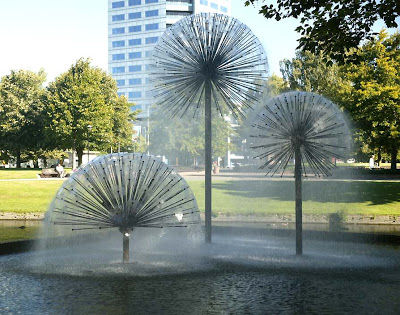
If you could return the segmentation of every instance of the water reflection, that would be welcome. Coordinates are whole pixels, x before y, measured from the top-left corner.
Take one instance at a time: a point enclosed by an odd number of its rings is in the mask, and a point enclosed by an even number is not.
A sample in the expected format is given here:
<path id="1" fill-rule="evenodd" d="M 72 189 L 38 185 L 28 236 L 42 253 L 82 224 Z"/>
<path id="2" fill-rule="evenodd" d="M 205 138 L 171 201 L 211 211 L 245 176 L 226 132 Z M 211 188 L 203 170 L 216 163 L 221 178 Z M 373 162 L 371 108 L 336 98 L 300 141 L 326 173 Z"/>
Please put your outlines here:
<path id="1" fill-rule="evenodd" d="M 398 288 L 400 284 L 400 253 L 398 248 L 364 244 L 339 243 L 314 240 L 305 243 L 305 254 L 303 258 L 293 255 L 293 242 L 291 238 L 220 233 L 217 229 L 212 245 L 199 244 L 190 246 L 178 246 L 175 237 L 159 238 L 145 244 L 136 244 L 133 264 L 120 264 L 120 242 L 110 240 L 101 244 L 81 245 L 79 250 L 68 248 L 44 252 L 42 259 L 35 257 L 38 253 L 27 253 L 0 257 L 0 313 L 59 314 L 114 314 L 171 313 L 175 314 L 210 313 L 347 313 L 354 312 L 362 314 L 378 313 L 385 314 L 395 313 L 400 307 Z M 143 243 L 138 235 L 137 241 Z"/>

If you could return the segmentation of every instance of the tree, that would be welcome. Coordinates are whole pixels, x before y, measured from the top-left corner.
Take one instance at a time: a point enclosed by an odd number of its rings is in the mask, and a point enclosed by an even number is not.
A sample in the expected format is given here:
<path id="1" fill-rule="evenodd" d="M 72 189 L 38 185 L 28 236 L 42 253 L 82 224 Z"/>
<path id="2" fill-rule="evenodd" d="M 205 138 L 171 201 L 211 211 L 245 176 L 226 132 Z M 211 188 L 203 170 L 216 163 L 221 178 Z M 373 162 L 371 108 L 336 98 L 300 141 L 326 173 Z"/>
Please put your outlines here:
<path id="1" fill-rule="evenodd" d="M 192 165 L 200 158 L 204 155 L 204 117 L 199 117 L 197 121 L 183 118 L 165 119 L 165 115 L 162 111 L 154 110 L 151 115 L 150 149 L 151 153 L 157 155 L 163 155 L 167 156 L 171 159 L 178 159 L 178 163 L 188 166 Z M 226 142 L 229 136 L 235 133 L 228 121 L 221 119 L 218 120 L 214 119 L 212 123 L 213 141 L 213 152 L 215 157 L 220 156 L 224 156 L 228 150 L 234 150 L 233 144 Z M 214 112 L 215 116 L 218 113 Z"/>
<path id="2" fill-rule="evenodd" d="M 272 74 L 268 79 L 266 82 L 266 92 L 268 96 L 275 96 L 279 94 L 290 90 L 290 85 L 289 87 L 288 82 L 281 77 L 275 74 Z"/>
<path id="3" fill-rule="evenodd" d="M 126 137 L 132 139 L 128 126 L 129 104 L 124 97 L 118 98 L 116 81 L 102 70 L 90 65 L 90 60 L 81 58 L 65 73 L 56 78 L 54 82 L 50 83 L 48 88 L 46 102 L 48 118 L 47 135 L 52 147 L 62 149 L 71 149 L 78 154 L 78 164 L 82 164 L 82 156 L 85 148 L 89 149 L 106 150 L 115 142 L 121 142 Z M 73 167 L 75 168 L 75 158 L 73 158 Z M 91 130 L 87 129 L 90 124 Z"/>
<path id="4" fill-rule="evenodd" d="M 307 50 L 316 53 L 325 52 L 326 55 L 335 60 L 340 61 L 344 61 L 346 52 L 352 48 L 356 48 L 364 40 L 371 40 L 374 34 L 372 30 L 373 25 L 377 20 L 382 19 L 387 27 L 399 27 L 395 19 L 400 16 L 400 6 L 398 0 L 367 0 L 353 1 L 339 0 L 319 1 L 297 0 L 277 0 L 275 4 L 263 5 L 259 13 L 264 15 L 267 19 L 274 18 L 278 21 L 285 18 L 291 18 L 300 19 L 300 24 L 295 30 L 301 34 L 298 49 Z M 257 0 L 244 0 L 246 6 L 259 1 Z"/>
<path id="5" fill-rule="evenodd" d="M 360 130 L 360 136 L 368 143 L 371 148 L 375 148 L 391 154 L 391 166 L 392 170 L 396 170 L 396 162 L 400 138 L 400 36 L 399 32 L 389 37 L 385 31 L 381 31 L 373 40 L 367 42 L 355 52 L 360 62 L 356 64 L 347 64 L 344 69 L 345 78 L 351 82 L 346 89 L 341 90 L 339 95 L 342 99 L 342 103 L 350 113 L 357 126 Z"/>
<path id="6" fill-rule="evenodd" d="M 7 151 L 16 157 L 17 168 L 21 166 L 21 153 L 24 151 L 36 151 L 44 144 L 43 125 L 41 117 L 43 109 L 42 98 L 44 91 L 43 84 L 47 77 L 42 69 L 37 73 L 20 69 L 19 71 L 11 71 L 11 74 L 3 77 L 0 83 L 0 146 L 2 150 Z"/>
<path id="7" fill-rule="evenodd" d="M 133 123 L 136 119 L 137 111 L 130 112 L 130 108 L 133 104 L 129 103 L 125 96 L 121 95 L 114 104 L 113 126 L 112 130 L 114 146 L 117 146 L 119 150 L 127 151 L 132 149 L 133 141 L 133 128 L 132 130 Z"/>
<path id="8" fill-rule="evenodd" d="M 338 90 L 342 88 L 344 84 L 347 84 L 342 76 L 340 66 L 335 62 L 326 63 L 326 57 L 322 53 L 314 54 L 308 51 L 300 51 L 302 50 L 296 52 L 296 57 L 291 60 L 285 59 L 280 62 L 280 69 L 284 80 L 287 84 L 290 90 L 295 90 L 313 92 L 324 96 L 333 101 L 338 101 L 337 98 Z"/>

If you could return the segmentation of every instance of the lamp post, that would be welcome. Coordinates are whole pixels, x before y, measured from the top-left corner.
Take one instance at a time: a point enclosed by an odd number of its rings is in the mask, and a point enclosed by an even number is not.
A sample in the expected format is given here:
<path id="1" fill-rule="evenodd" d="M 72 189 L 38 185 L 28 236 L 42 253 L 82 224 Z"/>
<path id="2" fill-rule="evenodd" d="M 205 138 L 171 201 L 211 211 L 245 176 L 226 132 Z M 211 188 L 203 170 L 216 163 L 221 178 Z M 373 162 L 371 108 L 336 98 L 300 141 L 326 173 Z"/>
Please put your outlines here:
<path id="1" fill-rule="evenodd" d="M 89 149 L 89 134 L 93 127 L 91 127 L 93 126 L 89 124 L 87 127 L 88 132 L 87 133 L 87 159 L 88 159 L 87 163 L 89 163 L 90 152 Z"/>

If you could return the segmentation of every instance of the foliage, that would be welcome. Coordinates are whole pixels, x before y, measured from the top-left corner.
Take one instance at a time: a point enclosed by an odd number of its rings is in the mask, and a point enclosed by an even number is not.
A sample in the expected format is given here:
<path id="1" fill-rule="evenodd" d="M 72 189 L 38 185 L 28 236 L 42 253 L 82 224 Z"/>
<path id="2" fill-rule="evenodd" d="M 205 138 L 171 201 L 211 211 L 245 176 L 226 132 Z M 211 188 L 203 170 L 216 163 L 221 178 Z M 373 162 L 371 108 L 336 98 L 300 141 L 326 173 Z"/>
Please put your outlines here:
<path id="1" fill-rule="evenodd" d="M 339 210 L 339 211 L 332 213 L 331 212 L 328 216 L 329 229 L 332 231 L 339 231 L 344 230 L 346 229 L 345 224 L 347 220 L 347 212 L 344 210 Z"/>
<path id="2" fill-rule="evenodd" d="M 120 96 L 114 104 L 113 126 L 112 129 L 112 142 L 114 147 L 118 147 L 122 148 L 122 151 L 127 151 L 132 149 L 133 143 L 133 134 L 132 123 L 136 118 L 135 114 L 138 112 L 130 112 L 130 107 L 133 105 L 128 102 L 125 96 Z"/>
<path id="3" fill-rule="evenodd" d="M 148 150 L 148 146 L 145 137 L 141 135 L 135 136 L 137 135 L 134 135 L 134 139 L 131 150 L 135 153 L 146 153 Z"/>
<path id="4" fill-rule="evenodd" d="M 178 158 L 179 162 L 187 166 L 194 165 L 194 160 L 204 156 L 204 118 L 202 115 L 198 120 L 194 120 L 187 118 L 180 118 L 166 119 L 165 114 L 160 110 L 153 110 L 151 114 L 150 148 L 151 153 L 157 155 L 166 155 L 170 160 Z M 234 149 L 234 145 L 226 143 L 228 136 L 234 133 L 234 132 L 229 122 L 219 116 L 215 111 L 212 121 L 213 144 L 213 156 L 224 156 L 228 150 Z"/>
<path id="5" fill-rule="evenodd" d="M 274 18 L 278 21 L 285 18 L 291 18 L 300 19 L 300 23 L 296 30 L 301 36 L 299 40 L 299 44 L 298 49 L 307 50 L 318 53 L 323 52 L 332 59 L 339 61 L 345 61 L 345 53 L 351 49 L 356 47 L 365 39 L 370 40 L 374 34 L 372 30 L 372 26 L 377 20 L 382 19 L 385 23 L 387 27 L 397 27 L 396 18 L 400 16 L 400 8 L 397 0 L 372 0 L 350 1 L 340 0 L 318 1 L 296 0 L 278 0 L 273 4 L 266 4 L 261 7 L 260 14 L 269 19 Z M 259 2 L 256 0 L 244 0 L 245 6 Z"/>
<path id="6" fill-rule="evenodd" d="M 386 32 L 382 31 L 372 40 L 367 42 L 355 52 L 360 62 L 356 64 L 349 64 L 344 67 L 345 78 L 351 82 L 351 83 L 339 91 L 342 103 L 350 113 L 359 130 L 359 136 L 368 144 L 370 148 L 380 148 L 387 153 L 391 153 L 392 168 L 395 169 L 397 153 L 400 142 L 400 33 L 389 36 Z"/>
<path id="7" fill-rule="evenodd" d="M 288 84 L 287 80 L 275 74 L 273 74 L 267 79 L 266 84 L 266 93 L 267 95 L 272 97 L 285 92 L 289 91 L 291 88 Z"/>
<path id="8" fill-rule="evenodd" d="M 44 141 L 43 132 L 43 122 L 41 118 L 43 107 L 41 100 L 44 93 L 43 83 L 46 79 L 46 76 L 42 69 L 39 73 L 23 70 L 11 71 L 11 74 L 3 77 L 0 83 L 0 146 L 3 150 L 8 151 L 13 155 L 17 157 L 17 166 L 20 167 L 21 158 L 21 152 L 25 150 L 29 150 L 33 151 L 37 150 L 42 146 Z M 3 152 L 3 155 L 7 156 L 7 152 Z"/>
<path id="9" fill-rule="evenodd" d="M 280 62 L 280 68 L 282 75 L 290 90 L 294 90 L 312 92 L 322 95 L 335 102 L 337 91 L 346 83 L 341 76 L 339 65 L 335 63 L 327 64 L 325 61 L 325 57 L 322 53 L 314 54 L 308 51 L 296 51 L 296 57 L 291 60 L 285 59 Z"/>
<path id="10" fill-rule="evenodd" d="M 49 84 L 46 100 L 46 108 L 48 115 L 47 135 L 50 140 L 49 145 L 54 148 L 76 150 L 78 154 L 79 165 L 82 161 L 83 148 L 88 148 L 92 150 L 106 150 L 117 143 L 127 146 L 133 137 L 128 122 L 130 105 L 124 97 L 118 97 L 116 81 L 102 70 L 90 65 L 90 60 L 80 59 L 66 72 Z M 90 124 L 91 130 L 87 129 Z"/>

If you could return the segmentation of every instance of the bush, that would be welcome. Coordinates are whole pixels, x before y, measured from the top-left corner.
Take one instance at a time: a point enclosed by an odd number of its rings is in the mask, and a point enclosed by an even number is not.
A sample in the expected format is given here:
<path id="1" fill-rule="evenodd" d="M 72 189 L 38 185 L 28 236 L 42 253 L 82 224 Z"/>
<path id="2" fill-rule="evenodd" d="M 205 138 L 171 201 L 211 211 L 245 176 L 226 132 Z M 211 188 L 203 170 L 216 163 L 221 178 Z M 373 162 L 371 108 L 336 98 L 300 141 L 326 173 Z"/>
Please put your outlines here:
<path id="1" fill-rule="evenodd" d="M 347 215 L 346 211 L 342 210 L 340 210 L 334 213 L 330 213 L 328 219 L 329 224 L 329 228 L 332 232 L 333 231 L 347 230 L 347 228 L 345 226 L 345 224 L 347 220 Z"/>

